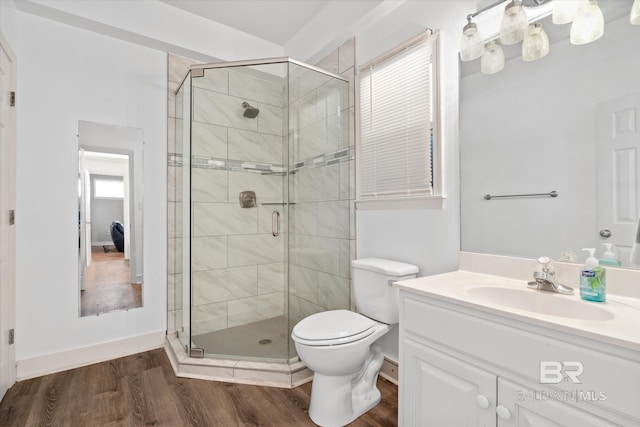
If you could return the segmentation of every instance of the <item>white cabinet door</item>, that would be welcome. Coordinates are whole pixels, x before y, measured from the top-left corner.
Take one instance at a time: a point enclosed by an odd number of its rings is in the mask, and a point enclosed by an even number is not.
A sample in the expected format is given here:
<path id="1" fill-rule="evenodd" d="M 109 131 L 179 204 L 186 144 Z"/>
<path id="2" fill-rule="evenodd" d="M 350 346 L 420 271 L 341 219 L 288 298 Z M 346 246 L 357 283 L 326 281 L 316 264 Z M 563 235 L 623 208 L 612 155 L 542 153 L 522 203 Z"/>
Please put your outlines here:
<path id="1" fill-rule="evenodd" d="M 617 425 L 589 413 L 563 403 L 562 399 L 572 399 L 570 395 L 564 395 L 562 391 L 555 395 L 548 391 L 535 395 L 528 388 L 498 377 L 498 404 L 497 408 L 498 418 L 498 427 L 564 427 L 568 426 L 591 427 L 613 427 Z"/>
<path id="2" fill-rule="evenodd" d="M 495 426 L 496 420 L 495 410 L 496 396 L 496 376 L 460 360 L 432 349 L 405 336 L 402 343 L 402 361 L 400 367 L 401 380 L 400 399 L 400 424 L 404 426 L 435 427 L 469 427 L 480 426 L 484 427 Z"/>

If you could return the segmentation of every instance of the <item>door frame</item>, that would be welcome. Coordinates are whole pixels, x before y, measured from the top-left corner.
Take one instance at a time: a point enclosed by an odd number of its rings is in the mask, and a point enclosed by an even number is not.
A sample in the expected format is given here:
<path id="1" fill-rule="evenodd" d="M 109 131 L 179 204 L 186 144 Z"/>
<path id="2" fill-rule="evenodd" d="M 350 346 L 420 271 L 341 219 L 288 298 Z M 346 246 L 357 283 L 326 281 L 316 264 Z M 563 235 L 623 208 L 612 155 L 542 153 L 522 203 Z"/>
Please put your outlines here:
<path id="1" fill-rule="evenodd" d="M 15 225 L 9 224 L 6 228 L 8 237 L 0 235 L 2 239 L 9 238 L 9 250 L 7 256 L 8 275 L 9 280 L 0 284 L 0 327 L 0 352 L 8 352 L 8 369 L 0 370 L 0 399 L 4 398 L 5 392 L 16 382 L 15 344 L 9 344 L 9 330 L 15 329 L 15 272 L 16 254 Z M 8 221 L 9 210 L 15 210 L 16 203 L 16 107 L 9 107 L 9 124 L 7 133 L 7 159 L 0 159 L 3 166 L 0 170 L 0 182 L 7 180 L 7 185 L 0 185 L 0 214 L 4 217 L 1 221 Z M 10 70 L 9 91 L 16 91 L 16 57 L 4 36 L 0 31 L 0 47 L 8 56 L 11 62 Z"/>

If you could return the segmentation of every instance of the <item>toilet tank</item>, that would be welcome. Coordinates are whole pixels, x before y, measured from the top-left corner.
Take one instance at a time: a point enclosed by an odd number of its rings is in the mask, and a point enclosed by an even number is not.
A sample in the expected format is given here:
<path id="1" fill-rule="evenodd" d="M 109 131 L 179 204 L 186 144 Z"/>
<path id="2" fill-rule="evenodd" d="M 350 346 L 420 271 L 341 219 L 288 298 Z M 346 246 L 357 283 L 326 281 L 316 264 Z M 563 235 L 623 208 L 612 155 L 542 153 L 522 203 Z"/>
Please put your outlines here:
<path id="1" fill-rule="evenodd" d="M 415 278 L 418 271 L 417 266 L 401 262 L 377 258 L 363 258 L 351 262 L 352 272 L 354 299 L 357 310 L 362 314 L 375 320 L 388 324 L 396 324 L 399 320 L 399 290 L 389 284 L 393 282 Z"/>

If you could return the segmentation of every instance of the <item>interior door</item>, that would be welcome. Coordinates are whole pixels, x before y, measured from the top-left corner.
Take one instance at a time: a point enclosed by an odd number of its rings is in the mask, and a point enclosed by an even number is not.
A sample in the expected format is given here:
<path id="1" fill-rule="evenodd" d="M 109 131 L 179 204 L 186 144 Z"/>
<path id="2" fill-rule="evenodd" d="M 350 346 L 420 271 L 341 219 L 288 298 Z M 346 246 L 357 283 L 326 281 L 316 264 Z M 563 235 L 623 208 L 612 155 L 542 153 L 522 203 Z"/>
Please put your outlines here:
<path id="1" fill-rule="evenodd" d="M 16 379 L 15 356 L 15 346 L 10 343 L 10 330 L 14 329 L 15 309 L 15 227 L 12 212 L 15 212 L 15 155 L 16 151 L 15 124 L 15 107 L 12 106 L 10 93 L 15 90 L 15 58 L 1 34 L 0 35 L 0 400 L 4 396 L 8 388 L 12 386 Z"/>
<path id="2" fill-rule="evenodd" d="M 596 135 L 598 171 L 598 203 L 599 211 L 598 215 L 599 229 L 603 235 L 603 242 L 612 243 L 617 250 L 617 255 L 625 267 L 630 265 L 629 261 L 631 249 L 637 228 L 640 214 L 640 135 L 638 128 L 640 105 L 640 93 L 636 93 L 599 104 L 596 110 Z M 610 237 L 606 237 L 606 230 L 610 230 Z"/>

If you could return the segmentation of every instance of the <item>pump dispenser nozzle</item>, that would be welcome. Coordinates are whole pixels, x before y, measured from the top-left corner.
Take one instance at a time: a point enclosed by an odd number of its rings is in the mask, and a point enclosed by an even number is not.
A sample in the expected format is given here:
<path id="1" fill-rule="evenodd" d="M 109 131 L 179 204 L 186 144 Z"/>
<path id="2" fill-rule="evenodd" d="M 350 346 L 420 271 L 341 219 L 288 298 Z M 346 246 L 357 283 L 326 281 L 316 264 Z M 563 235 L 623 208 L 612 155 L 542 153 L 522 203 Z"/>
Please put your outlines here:
<path id="1" fill-rule="evenodd" d="M 588 252 L 589 252 L 589 256 L 586 261 L 586 266 L 590 267 L 594 267 L 598 266 L 598 261 L 595 257 L 595 253 L 596 249 L 594 248 L 584 248 L 581 250 Z"/>

